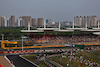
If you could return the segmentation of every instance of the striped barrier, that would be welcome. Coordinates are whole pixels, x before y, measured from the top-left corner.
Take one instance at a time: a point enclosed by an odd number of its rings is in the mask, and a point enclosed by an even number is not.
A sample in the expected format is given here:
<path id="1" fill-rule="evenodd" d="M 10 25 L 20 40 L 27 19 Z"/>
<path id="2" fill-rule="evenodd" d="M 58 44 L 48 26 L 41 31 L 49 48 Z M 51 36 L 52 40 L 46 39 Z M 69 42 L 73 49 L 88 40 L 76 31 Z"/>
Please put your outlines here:
<path id="1" fill-rule="evenodd" d="M 42 60 L 44 63 L 50 67 L 54 67 L 54 66 L 45 60 Z"/>
<path id="2" fill-rule="evenodd" d="M 1 55 L 3 52 L 0 52 Z"/>
<path id="3" fill-rule="evenodd" d="M 5 54 L 6 54 L 10 53 L 7 51 L 2 52 Z"/>
<path id="4" fill-rule="evenodd" d="M 26 51 L 23 51 L 23 53 L 26 53 Z"/>
<path id="5" fill-rule="evenodd" d="M 9 53 L 14 53 L 14 51 L 9 51 Z"/>
<path id="6" fill-rule="evenodd" d="M 7 53 L 12 54 L 16 54 L 27 53 L 34 53 L 34 50 L 29 50 L 27 51 L 5 51 L 1 53 L 5 54 L 9 54 Z"/>
<path id="7" fill-rule="evenodd" d="M 51 49 L 49 50 L 29 50 L 17 51 L 8 51 L 0 52 L 1 53 L 6 54 L 10 53 L 8 54 L 16 54 L 29 53 L 54 53 L 61 52 L 65 52 L 72 51 L 72 49 L 67 50 L 69 49 Z"/>

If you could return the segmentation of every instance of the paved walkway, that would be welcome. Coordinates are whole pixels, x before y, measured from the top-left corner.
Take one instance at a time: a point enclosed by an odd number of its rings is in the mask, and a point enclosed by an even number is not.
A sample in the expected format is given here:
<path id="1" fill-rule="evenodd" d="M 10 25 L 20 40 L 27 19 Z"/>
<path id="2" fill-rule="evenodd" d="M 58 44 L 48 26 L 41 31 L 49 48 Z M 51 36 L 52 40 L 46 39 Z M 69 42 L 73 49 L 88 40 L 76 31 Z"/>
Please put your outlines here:
<path id="1" fill-rule="evenodd" d="M 56 62 L 49 59 L 49 57 L 58 56 L 61 54 L 54 54 L 56 55 L 51 55 L 44 57 L 41 58 L 44 59 L 50 63 L 57 67 L 63 67 L 63 66 Z"/>
<path id="2" fill-rule="evenodd" d="M 2 56 L 0 56 L 0 62 L 3 67 L 12 67 L 6 59 Z"/>
<path id="3" fill-rule="evenodd" d="M 58 63 L 47 58 L 44 59 L 49 62 L 55 66 L 58 67 L 64 67 Z"/>
<path id="4" fill-rule="evenodd" d="M 50 55 L 46 56 L 47 58 L 51 57 L 60 56 L 62 54 L 53 54 L 55 55 Z"/>

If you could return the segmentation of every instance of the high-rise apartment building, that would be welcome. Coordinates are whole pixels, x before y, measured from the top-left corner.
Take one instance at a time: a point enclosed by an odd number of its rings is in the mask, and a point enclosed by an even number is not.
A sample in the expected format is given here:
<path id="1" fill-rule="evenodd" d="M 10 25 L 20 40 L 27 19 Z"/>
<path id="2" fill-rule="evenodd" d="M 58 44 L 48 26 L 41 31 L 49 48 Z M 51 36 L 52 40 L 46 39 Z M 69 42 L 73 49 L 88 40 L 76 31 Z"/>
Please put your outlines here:
<path id="1" fill-rule="evenodd" d="M 9 20 L 9 27 L 12 27 L 11 18 Z"/>
<path id="2" fill-rule="evenodd" d="M 44 24 L 44 19 L 42 18 L 37 18 L 37 22 L 38 26 L 43 26 Z"/>
<path id="3" fill-rule="evenodd" d="M 97 26 L 97 16 L 93 15 L 91 17 L 91 26 Z"/>
<path id="4" fill-rule="evenodd" d="M 11 26 L 14 27 L 15 27 L 15 16 L 11 16 Z"/>
<path id="5" fill-rule="evenodd" d="M 37 26 L 37 22 L 36 18 L 32 18 L 32 26 Z"/>
<path id="6" fill-rule="evenodd" d="M 87 22 L 87 26 L 89 27 L 93 26 L 91 27 L 96 26 L 97 26 L 97 17 L 93 15 L 94 16 L 82 16 L 84 17 L 79 16 L 75 16 L 74 19 L 75 26 L 80 26 L 85 27 Z"/>
<path id="7" fill-rule="evenodd" d="M 11 27 L 11 24 L 10 19 L 4 16 L 3 16 L 1 17 L 0 18 L 0 27 Z"/>
<path id="8" fill-rule="evenodd" d="M 75 26 L 82 26 L 82 17 L 80 16 L 75 16 L 74 19 Z"/>
<path id="9" fill-rule="evenodd" d="M 19 17 L 22 18 L 24 21 L 24 26 L 27 27 L 28 27 L 28 22 L 30 22 L 30 26 L 32 22 L 31 21 L 31 16 L 21 16 L 23 17 Z"/>
<path id="10" fill-rule="evenodd" d="M 15 27 L 15 16 L 11 16 L 11 18 L 10 19 L 4 16 L 0 17 L 0 26 L 3 27 Z"/>
<path id="11" fill-rule="evenodd" d="M 20 27 L 24 26 L 24 19 L 20 18 L 18 18 L 17 21 L 17 26 Z"/>
<path id="12" fill-rule="evenodd" d="M 4 27 L 7 27 L 7 19 L 8 18 L 4 19 Z"/>
<path id="13" fill-rule="evenodd" d="M 47 19 L 46 22 L 46 24 L 51 24 L 52 22 L 52 20 L 51 19 Z"/>
<path id="14" fill-rule="evenodd" d="M 1 27 L 4 27 L 4 19 L 5 18 L 1 17 Z"/>
<path id="15" fill-rule="evenodd" d="M 82 27 L 85 27 L 87 22 L 87 16 L 83 16 L 82 19 Z"/>
<path id="16" fill-rule="evenodd" d="M 7 23 L 6 18 L 7 17 L 4 16 L 0 17 L 0 26 L 2 27 L 6 27 Z"/>
<path id="17" fill-rule="evenodd" d="M 91 27 L 91 16 L 87 16 L 87 26 L 90 27 Z"/>
<path id="18" fill-rule="evenodd" d="M 9 19 L 8 17 L 7 20 L 7 27 L 11 26 L 8 24 L 10 24 Z"/>

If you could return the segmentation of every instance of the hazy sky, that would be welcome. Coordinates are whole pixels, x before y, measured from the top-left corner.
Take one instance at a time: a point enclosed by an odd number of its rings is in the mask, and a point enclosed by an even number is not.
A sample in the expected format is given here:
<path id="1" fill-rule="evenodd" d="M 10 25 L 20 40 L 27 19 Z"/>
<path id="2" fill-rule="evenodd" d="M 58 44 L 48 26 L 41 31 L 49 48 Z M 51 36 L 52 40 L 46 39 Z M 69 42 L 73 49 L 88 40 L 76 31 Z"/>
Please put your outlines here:
<path id="1" fill-rule="evenodd" d="M 84 16 L 91 15 L 95 15 L 99 18 L 97 19 L 100 19 L 100 0 L 0 0 L 0 16 L 3 16 L 10 17 L 11 15 L 15 15 L 16 19 L 17 18 L 21 16 L 33 16 L 31 17 L 36 18 L 43 17 L 45 19 L 52 19 L 54 21 L 72 21 L 74 18 L 74 16 Z"/>

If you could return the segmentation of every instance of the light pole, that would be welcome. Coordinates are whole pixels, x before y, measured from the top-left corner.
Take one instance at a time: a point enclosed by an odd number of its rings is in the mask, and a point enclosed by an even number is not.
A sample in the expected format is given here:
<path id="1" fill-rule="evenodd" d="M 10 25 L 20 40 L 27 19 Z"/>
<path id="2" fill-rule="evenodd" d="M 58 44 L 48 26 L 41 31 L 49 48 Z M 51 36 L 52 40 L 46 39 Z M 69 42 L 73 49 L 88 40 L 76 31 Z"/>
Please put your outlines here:
<path id="1" fill-rule="evenodd" d="M 28 37 L 24 36 L 21 36 L 22 40 L 22 52 L 23 50 L 23 39 Z"/>
<path id="2" fill-rule="evenodd" d="M 4 34 L 0 34 L 2 35 L 2 42 L 4 39 Z"/>

